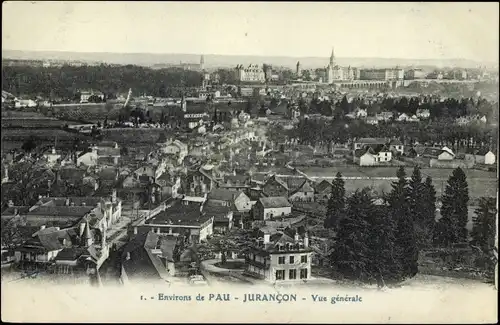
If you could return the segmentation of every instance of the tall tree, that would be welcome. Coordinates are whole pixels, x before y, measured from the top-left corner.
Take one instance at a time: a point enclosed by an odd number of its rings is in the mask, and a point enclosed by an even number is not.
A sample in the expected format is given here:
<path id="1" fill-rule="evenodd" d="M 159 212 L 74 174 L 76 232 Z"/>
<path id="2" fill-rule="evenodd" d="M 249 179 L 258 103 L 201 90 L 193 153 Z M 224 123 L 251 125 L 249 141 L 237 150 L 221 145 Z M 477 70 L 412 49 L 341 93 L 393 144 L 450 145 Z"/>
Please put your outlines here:
<path id="1" fill-rule="evenodd" d="M 324 228 L 337 228 L 338 223 L 344 214 L 345 210 L 345 186 L 344 181 L 340 172 L 338 172 L 335 178 L 332 182 L 331 191 L 330 197 L 327 204 L 327 208 L 326 217 L 324 221 Z"/>
<path id="2" fill-rule="evenodd" d="M 436 191 L 432 182 L 432 178 L 428 176 L 423 184 L 423 198 L 421 203 L 423 212 L 422 215 L 423 219 L 418 222 L 420 232 L 419 235 L 421 248 L 425 248 L 431 245 L 432 239 L 432 234 L 436 223 L 435 219 L 436 205 Z"/>
<path id="3" fill-rule="evenodd" d="M 413 217 L 410 212 L 410 208 L 408 194 L 408 185 L 405 172 L 404 167 L 400 167 L 397 172 L 398 180 L 392 183 L 392 190 L 388 195 L 389 211 L 391 218 L 396 222 L 396 232 L 395 241 L 397 253 L 397 257 L 402 268 L 402 277 L 413 277 L 418 271 L 418 250 Z"/>
<path id="4" fill-rule="evenodd" d="M 396 229 L 396 225 L 395 221 L 390 215 L 387 206 L 382 205 L 374 207 L 371 216 L 368 220 L 370 225 L 369 247 L 371 263 L 370 264 L 370 271 L 372 278 L 376 279 L 378 287 L 385 287 L 387 283 L 398 282 L 401 278 L 402 270 L 398 256 L 397 248 L 395 245 L 396 239 L 395 235 Z"/>
<path id="5" fill-rule="evenodd" d="M 367 244 L 369 236 L 369 225 L 368 220 L 373 212 L 373 204 L 367 188 L 362 190 L 357 190 L 352 196 L 347 199 L 347 208 L 345 216 L 339 222 L 337 236 L 336 246 L 332 256 L 333 266 L 336 270 L 347 278 L 356 279 L 361 279 L 369 277 L 370 267 L 370 256 Z"/>
<path id="6" fill-rule="evenodd" d="M 450 246 L 451 244 L 465 242 L 467 239 L 467 232 L 466 225 L 468 221 L 468 210 L 467 208 L 469 199 L 468 186 L 465 173 L 459 166 L 453 172 L 449 179 L 442 198 L 441 217 L 438 222 L 434 238 L 436 243 L 443 246 Z"/>
<path id="7" fill-rule="evenodd" d="M 428 220 L 429 218 L 428 211 L 426 208 L 428 199 L 426 184 L 422 182 L 422 178 L 420 169 L 417 165 L 413 171 L 410 181 L 408 183 L 408 203 L 409 213 L 415 225 L 415 231 L 418 247 L 421 248 L 426 246 L 428 237 L 425 235 L 429 233 L 429 224 Z"/>
<path id="8" fill-rule="evenodd" d="M 492 197 L 481 197 L 479 203 L 479 207 L 475 211 L 476 215 L 473 220 L 473 229 L 471 234 L 472 240 L 472 244 L 481 248 L 486 253 L 490 252 L 495 246 L 496 224 L 496 199 Z"/>

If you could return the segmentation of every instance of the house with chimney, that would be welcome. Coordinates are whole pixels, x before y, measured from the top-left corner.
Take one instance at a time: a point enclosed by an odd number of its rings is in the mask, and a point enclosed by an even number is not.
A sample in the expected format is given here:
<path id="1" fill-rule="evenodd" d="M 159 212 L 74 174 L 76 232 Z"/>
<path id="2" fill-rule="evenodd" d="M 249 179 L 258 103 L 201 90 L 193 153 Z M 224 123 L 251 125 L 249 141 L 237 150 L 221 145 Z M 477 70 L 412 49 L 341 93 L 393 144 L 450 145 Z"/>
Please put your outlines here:
<path id="1" fill-rule="evenodd" d="M 253 218 L 256 220 L 263 220 L 263 221 L 275 218 L 285 217 L 291 214 L 292 210 L 292 206 L 286 197 L 280 196 L 275 197 L 262 197 L 257 201 L 253 207 Z"/>
<path id="2" fill-rule="evenodd" d="M 30 238 L 14 249 L 14 261 L 22 270 L 43 270 L 50 273 L 73 275 L 83 275 L 96 274 L 97 271 L 109 255 L 109 246 L 106 241 L 106 229 L 102 230 L 90 227 L 89 220 L 83 220 L 73 227 L 62 229 L 59 227 L 47 227 L 43 225 Z"/>
<path id="3" fill-rule="evenodd" d="M 331 190 L 332 184 L 330 181 L 323 179 L 325 180 L 323 180 L 316 184 L 314 189 L 315 191 L 316 201 L 326 201 L 330 198 L 331 194 Z"/>
<path id="4" fill-rule="evenodd" d="M 104 141 L 96 145 L 92 145 L 86 150 L 81 152 L 77 155 L 76 162 L 76 166 L 95 166 L 99 164 L 104 165 L 118 165 L 121 155 L 119 145 L 115 142 Z"/>
<path id="5" fill-rule="evenodd" d="M 275 231 L 263 230 L 250 248 L 245 258 L 246 269 L 244 274 L 274 283 L 279 282 L 299 282 L 311 279 L 311 263 L 313 250 L 309 247 L 309 239 L 306 232 L 302 238 L 297 232 L 292 236 L 282 231 Z"/>
<path id="6" fill-rule="evenodd" d="M 201 196 L 212 191 L 212 189 L 216 187 L 222 179 L 222 174 L 215 166 L 211 165 L 205 165 L 193 171 L 188 171 L 187 175 L 184 182 L 183 187 L 184 194 L 194 196 Z"/>
<path id="7" fill-rule="evenodd" d="M 185 157 L 188 155 L 188 146 L 182 142 L 178 140 L 174 140 L 171 138 L 169 138 L 164 141 L 158 143 L 159 148 L 159 152 L 166 155 L 173 156 L 178 165 L 183 163 Z"/>
<path id="8" fill-rule="evenodd" d="M 175 236 L 179 236 L 184 239 L 187 243 L 198 243 L 206 239 L 208 236 L 213 234 L 213 217 L 202 214 L 202 206 L 198 204 L 190 204 L 181 200 L 174 200 L 165 210 L 160 212 L 153 217 L 147 220 L 143 223 L 134 228 L 134 234 L 136 234 L 139 228 L 148 228 L 159 234 L 167 234 Z"/>
<path id="9" fill-rule="evenodd" d="M 227 207 L 231 213 L 234 224 L 235 225 L 240 228 L 244 228 L 244 223 L 250 219 L 250 213 L 253 203 L 249 197 L 242 191 L 224 188 L 216 188 L 211 191 L 207 196 L 207 202 L 206 207 L 213 206 L 218 206 Z"/>

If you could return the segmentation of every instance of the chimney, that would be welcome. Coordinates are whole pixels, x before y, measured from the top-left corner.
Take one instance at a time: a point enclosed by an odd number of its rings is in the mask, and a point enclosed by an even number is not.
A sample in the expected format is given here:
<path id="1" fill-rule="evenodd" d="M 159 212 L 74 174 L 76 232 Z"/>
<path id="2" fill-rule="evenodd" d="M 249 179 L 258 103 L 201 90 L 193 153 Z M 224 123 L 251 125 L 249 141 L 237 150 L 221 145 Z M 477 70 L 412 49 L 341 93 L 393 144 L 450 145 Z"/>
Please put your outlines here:
<path id="1" fill-rule="evenodd" d="M 264 234 L 264 242 L 263 240 L 264 245 L 271 243 L 270 242 L 270 234 Z"/>
<path id="2" fill-rule="evenodd" d="M 296 230 L 294 237 L 295 242 L 298 242 L 299 240 L 299 235 L 297 231 Z"/>
<path id="3" fill-rule="evenodd" d="M 52 154 L 56 154 L 56 149 L 53 147 L 51 151 Z"/>
<path id="4" fill-rule="evenodd" d="M 307 248 L 309 247 L 309 239 L 308 234 L 306 231 L 304 238 L 304 247 Z"/>

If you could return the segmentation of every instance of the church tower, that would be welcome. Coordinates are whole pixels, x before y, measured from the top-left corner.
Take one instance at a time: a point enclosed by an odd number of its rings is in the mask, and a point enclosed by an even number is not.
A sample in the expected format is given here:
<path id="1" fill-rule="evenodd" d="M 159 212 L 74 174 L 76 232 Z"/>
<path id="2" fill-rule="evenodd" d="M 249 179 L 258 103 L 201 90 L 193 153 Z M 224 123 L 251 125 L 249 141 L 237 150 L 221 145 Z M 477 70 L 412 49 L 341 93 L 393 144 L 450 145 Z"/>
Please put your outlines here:
<path id="1" fill-rule="evenodd" d="M 204 68 L 204 55 L 201 55 L 200 62 L 200 70 L 202 70 L 203 72 Z"/>
<path id="2" fill-rule="evenodd" d="M 332 46 L 332 50 L 329 63 L 332 68 L 335 66 L 335 60 L 334 49 Z"/>
<path id="3" fill-rule="evenodd" d="M 301 75 L 301 71 L 302 73 L 301 68 L 300 61 L 298 61 L 296 65 L 296 74 L 299 78 Z"/>

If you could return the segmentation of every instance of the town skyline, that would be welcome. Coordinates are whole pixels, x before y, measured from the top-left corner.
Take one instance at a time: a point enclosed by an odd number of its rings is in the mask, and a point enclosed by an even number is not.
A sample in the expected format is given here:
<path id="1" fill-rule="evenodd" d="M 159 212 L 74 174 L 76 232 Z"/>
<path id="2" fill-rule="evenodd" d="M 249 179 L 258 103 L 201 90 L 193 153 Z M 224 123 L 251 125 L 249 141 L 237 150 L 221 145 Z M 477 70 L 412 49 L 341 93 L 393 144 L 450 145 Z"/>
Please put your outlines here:
<path id="1" fill-rule="evenodd" d="M 48 51 L 88 53 L 111 53 L 128 54 L 147 53 L 152 55 L 179 54 L 287 57 L 300 58 L 327 56 L 334 46 L 337 58 L 371 58 L 419 60 L 470 60 L 486 63 L 498 62 L 498 9 L 486 3 L 448 4 L 400 3 L 396 4 L 380 3 L 296 3 L 283 5 L 279 3 L 177 3 L 84 3 L 80 2 L 32 3 L 6 2 L 4 6 L 3 48 L 22 51 Z M 44 21 L 59 21 L 53 24 L 42 23 L 37 16 L 30 13 L 45 11 Z M 106 30 L 108 37 L 88 37 L 102 30 Z M 457 24 L 450 22 L 445 12 L 454 12 L 452 18 L 463 23 Z M 186 21 L 198 21 L 203 28 L 192 28 Z M 303 20 L 304 24 L 285 24 L 285 22 Z M 21 28 L 20 23 L 27 24 L 36 28 Z"/>

